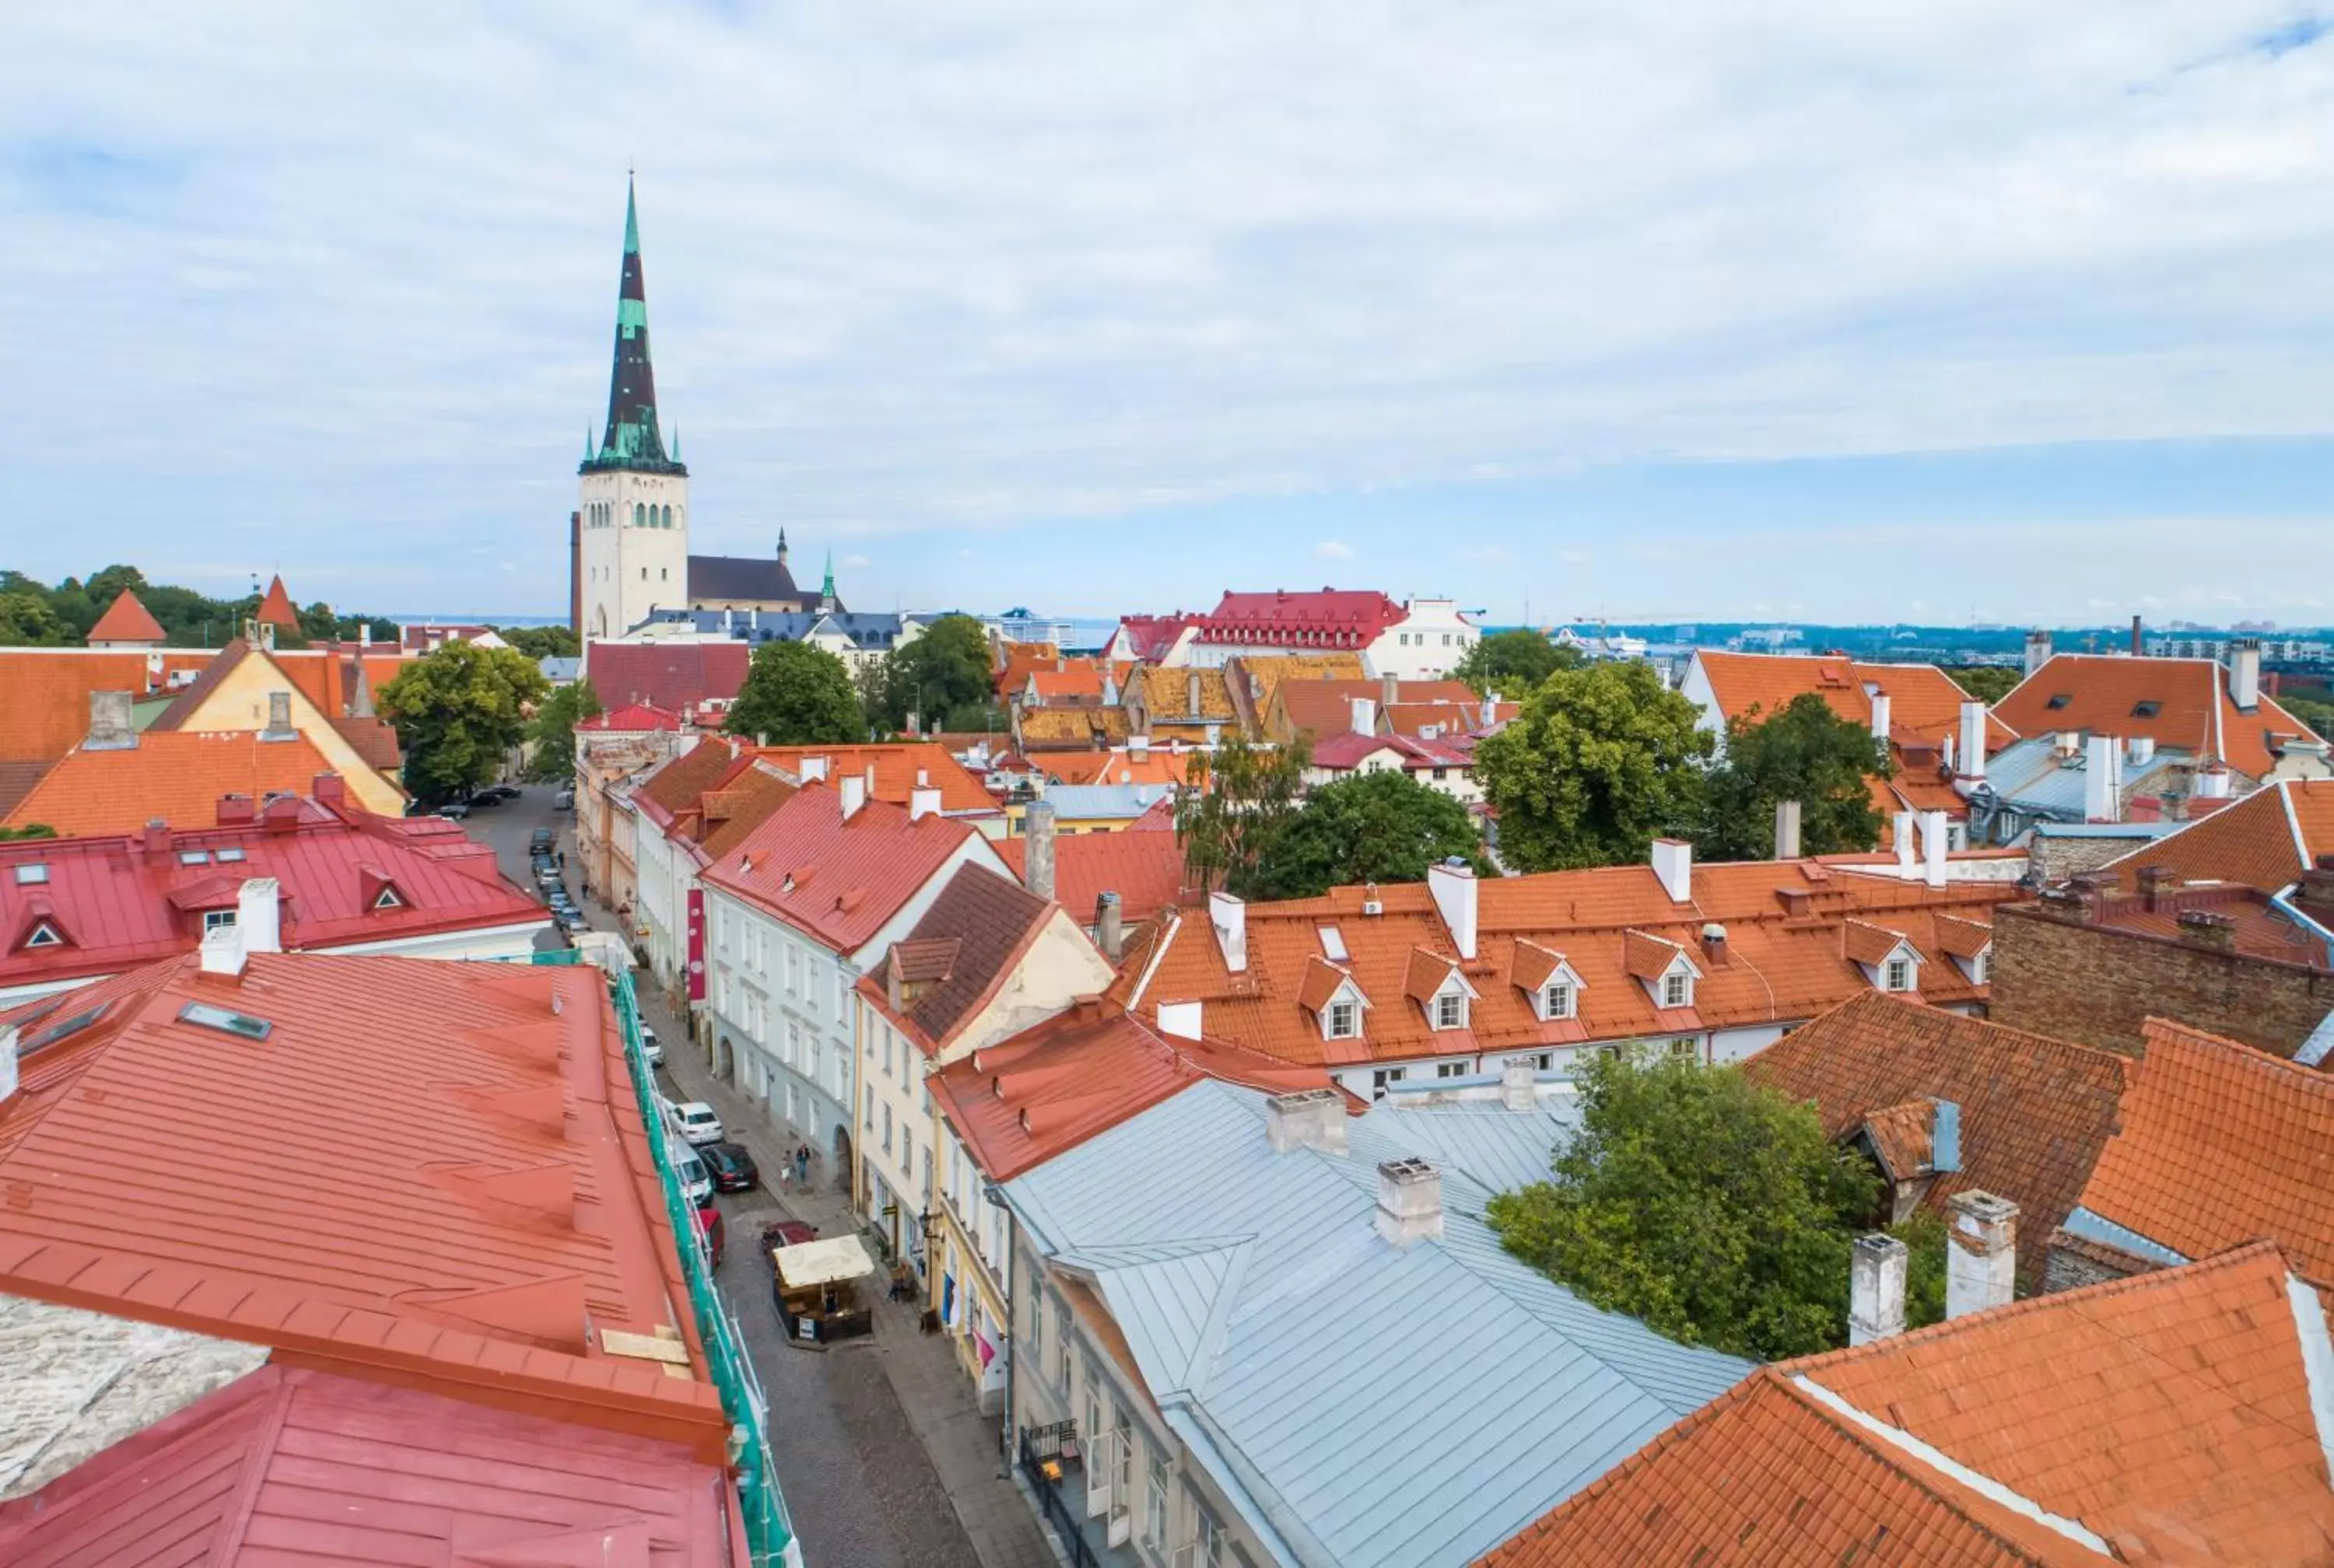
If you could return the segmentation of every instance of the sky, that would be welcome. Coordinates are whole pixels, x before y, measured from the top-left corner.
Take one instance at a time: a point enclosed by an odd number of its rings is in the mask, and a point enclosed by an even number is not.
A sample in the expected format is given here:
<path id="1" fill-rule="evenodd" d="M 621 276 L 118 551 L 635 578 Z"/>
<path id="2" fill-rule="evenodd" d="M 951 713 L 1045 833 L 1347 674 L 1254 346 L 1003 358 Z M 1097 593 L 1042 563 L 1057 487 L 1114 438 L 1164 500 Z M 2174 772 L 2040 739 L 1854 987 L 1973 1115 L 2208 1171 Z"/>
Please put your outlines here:
<path id="1" fill-rule="evenodd" d="M 562 613 L 576 460 L 605 414 L 627 168 L 637 168 L 651 341 L 667 434 L 690 467 L 693 550 L 759 554 L 786 529 L 798 576 L 831 552 L 854 609 L 1031 607 L 1077 617 L 1209 606 L 1224 588 L 1362 587 L 1453 597 L 1492 619 L 1916 620 L 2334 620 L 2334 13 L 2252 0 L 1784 0 L 1663 4 L 883 4 L 426 0 L 397 5 L 86 1 L 0 8 L 0 295 L 10 306 L 0 370 L 9 499 L 0 563 L 49 581 L 118 561 L 218 592 L 280 570 L 300 601 L 408 614 Z"/>

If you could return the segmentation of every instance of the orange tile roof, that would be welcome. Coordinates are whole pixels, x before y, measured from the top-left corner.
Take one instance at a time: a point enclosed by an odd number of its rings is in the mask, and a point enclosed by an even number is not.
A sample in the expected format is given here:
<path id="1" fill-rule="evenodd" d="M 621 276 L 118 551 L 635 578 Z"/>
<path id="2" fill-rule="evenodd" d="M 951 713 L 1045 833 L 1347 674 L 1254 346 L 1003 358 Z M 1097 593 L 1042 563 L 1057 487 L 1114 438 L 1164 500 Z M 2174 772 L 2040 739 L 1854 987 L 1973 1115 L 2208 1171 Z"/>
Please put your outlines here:
<path id="1" fill-rule="evenodd" d="M 693 1337 L 675 1247 L 619 1034 L 597 970 L 304 954 L 254 954 L 241 976 L 204 974 L 195 956 L 167 960 L 0 1016 L 22 1032 L 24 1083 L 0 1114 L 0 1291 L 274 1347 L 281 1360 L 459 1391 L 514 1408 L 671 1438 L 719 1455 L 728 1429 Z M 657 1333 L 661 1325 L 690 1346 L 696 1378 L 669 1378 L 657 1364 L 606 1352 L 594 1330 Z M 256 1041 L 185 1020 L 191 1005 L 263 1019 L 271 1032 Z M 90 1025 L 51 1044 L 40 1034 L 95 1005 L 105 1009 Z M 88 1170 L 103 1162 L 107 1200 L 91 1202 Z"/>
<path id="2" fill-rule="evenodd" d="M 258 803 L 270 794 L 308 794 L 319 774 L 332 771 L 331 764 L 304 736 L 265 741 L 256 730 L 219 733 L 149 730 L 139 736 L 134 748 L 92 752 L 79 746 L 59 761 L 7 816 L 8 825 L 43 822 L 65 836 L 126 833 L 157 819 L 185 828 L 213 825 L 221 796 L 238 793 Z"/>
<path id="3" fill-rule="evenodd" d="M 1067 784 L 1182 784 L 1187 782 L 1193 760 L 1201 753 L 1172 750 L 1163 746 L 1149 749 L 1140 756 L 1127 747 L 1100 752 L 1068 752 L 1047 755 L 1042 769 L 1050 783 Z"/>
<path id="4" fill-rule="evenodd" d="M 1123 707 L 1066 707 L 1060 708 L 1016 709 L 1014 721 L 1017 743 L 1024 747 L 1057 746 L 1095 747 L 1125 740 L 1129 724 Z"/>
<path id="5" fill-rule="evenodd" d="M 1103 694 L 1102 675 L 1090 661 L 1073 661 L 1057 669 L 1038 669 L 1030 671 L 1018 690 L 1025 692 L 1033 689 L 1039 705 L 1100 701 Z"/>
<path id="6" fill-rule="evenodd" d="M 1284 682 L 1294 680 L 1336 680 L 1365 681 L 1367 673 L 1359 652 L 1341 652 L 1319 655 L 1241 656 L 1227 662 L 1227 678 L 1241 688 L 1259 718 L 1271 710 L 1276 692 Z"/>
<path id="7" fill-rule="evenodd" d="M 757 762 L 731 775 L 720 787 L 704 792 L 688 822 L 688 831 L 699 834 L 697 851 L 709 862 L 728 855 L 796 793 L 798 787 Z"/>
<path id="8" fill-rule="evenodd" d="M 94 691 L 128 690 L 136 700 L 161 688 L 174 676 L 194 677 L 214 661 L 213 650 L 101 650 L 0 648 L 0 762 L 49 762 L 60 757 L 87 736 L 90 719 L 90 695 Z"/>
<path id="9" fill-rule="evenodd" d="M 1144 709 L 1153 726 L 1174 722 L 1228 721 L 1236 717 L 1223 669 L 1192 666 L 1170 668 L 1143 667 L 1137 676 Z M 1200 700 L 1196 710 L 1191 703 L 1194 680 Z"/>
<path id="10" fill-rule="evenodd" d="M 702 874 L 702 881 L 768 912 L 838 952 L 854 952 L 873 937 L 975 832 L 966 823 L 936 814 L 911 821 L 906 810 L 879 800 L 864 805 L 848 820 L 843 819 L 838 792 L 824 783 L 806 784 Z"/>
<path id="11" fill-rule="evenodd" d="M 899 742 L 848 746 L 805 746 L 754 748 L 753 754 L 800 779 L 805 759 L 825 758 L 829 785 L 834 785 L 844 774 L 874 769 L 871 798 L 902 807 L 909 805 L 921 774 L 930 787 L 940 790 L 940 808 L 946 813 L 996 811 L 998 803 L 984 785 L 943 746 L 927 742 Z"/>
<path id="12" fill-rule="evenodd" d="M 1866 1115 L 1858 1130 L 1880 1162 L 1886 1178 L 1893 1181 L 1905 1181 L 1934 1173 L 1934 1141 L 1939 1102 L 1930 1097 L 1876 1109 Z"/>
<path id="13" fill-rule="evenodd" d="M 2276 893 L 2291 884 L 2321 855 L 2334 854 L 2334 780 L 2279 780 L 2111 863 L 2105 869 L 2117 875 L 2126 887 L 2136 886 L 2136 872 L 2150 866 L 2170 867 L 2183 882 L 2225 881 L 2243 884 L 2263 893 Z"/>
<path id="14" fill-rule="evenodd" d="M 1961 1109 L 1960 1170 L 1941 1175 L 1924 1197 L 1923 1207 L 1936 1211 L 1955 1192 L 1974 1188 L 2009 1198 L 2021 1207 L 2018 1233 L 2021 1274 L 2037 1281 L 2052 1232 L 2073 1207 L 2115 1125 L 2134 1063 L 2118 1053 L 2032 1034 L 1878 992 L 1866 992 L 1821 1015 L 1748 1060 L 1742 1070 L 1752 1082 L 1815 1106 L 1828 1139 L 1851 1136 L 1878 1112 L 1912 1101 L 1951 1101 Z"/>
<path id="15" fill-rule="evenodd" d="M 1278 689 L 1278 707 L 1289 732 L 1308 731 L 1320 737 L 1350 730 L 1352 724 L 1352 703 L 1361 697 L 1379 705 L 1384 692 L 1382 680 L 1309 678 L 1284 681 Z M 1419 721 L 1455 723 L 1467 729 L 1474 728 L 1480 704 L 1473 692 L 1461 682 L 1448 680 L 1418 680 L 1396 682 L 1397 706 L 1413 710 L 1411 726 L 1402 732 L 1414 734 Z"/>
<path id="16" fill-rule="evenodd" d="M 2329 1198 L 2327 1177 L 2334 1169 L 2334 1076 L 2186 1026 L 2150 1018 L 2144 1026 L 2145 1053 L 2122 1100 L 2119 1130 L 2106 1146 L 2080 1194 L 2083 1208 L 2188 1257 L 2200 1257 L 2259 1236 L 2274 1239 L 2293 1256 L 2298 1269 L 2315 1283 L 2334 1284 L 2334 1198 Z"/>
<path id="17" fill-rule="evenodd" d="M 1958 881 L 1940 890 L 1875 877 L 1832 875 L 1813 882 L 1802 862 L 1749 862 L 1693 867 L 1692 901 L 1673 904 L 1647 865 L 1489 879 L 1480 883 L 1478 957 L 1461 967 L 1480 995 L 1469 1012 L 1473 1051 L 1521 1051 L 1592 1040 L 1643 1039 L 1694 1030 L 1801 1022 L 1870 988 L 1870 979 L 1843 951 L 1842 920 L 1862 917 L 1903 931 L 1924 957 L 1924 996 L 1944 1005 L 1983 1001 L 1987 991 L 1937 957 L 1936 918 L 1987 919 L 1996 903 L 2023 896 L 2012 886 Z M 1320 1063 L 1325 1044 L 1298 996 L 1310 961 L 1321 952 L 1318 927 L 1338 928 L 1357 984 L 1371 997 L 1400 996 L 1413 948 L 1456 951 L 1423 884 L 1384 886 L 1377 916 L 1362 913 L 1365 889 L 1338 888 L 1317 899 L 1249 905 L 1246 916 L 1248 970 L 1230 975 L 1205 921 L 1162 928 L 1123 967 L 1118 995 L 1205 1001 L 1209 1032 L 1294 1062 Z M 1519 939 L 1565 954 L 1582 981 L 1576 1021 L 1541 1021 L 1526 993 L 1507 981 Z M 1356 1059 L 1403 1060 L 1448 1054 L 1413 1010 L 1382 1009 L 1369 1016 Z M 1662 1013 L 1631 968 L 1633 948 L 1639 970 L 1684 950 L 1701 970 L 1692 1011 L 1682 1017 Z M 1708 961 L 1700 949 L 1705 922 L 1728 928 L 1724 963 Z"/>
<path id="18" fill-rule="evenodd" d="M 1768 1368 L 1675 1428 L 1481 1561 L 1489 1568 L 1638 1564 L 1666 1568 L 1738 1563 L 2096 1564 L 2111 1559 L 2042 1523 L 2041 1511 L 2096 1534 L 2126 1563 L 2324 1563 L 2334 1554 L 2334 1510 L 2284 1259 L 2264 1244 L 2202 1265 L 2034 1299 L 1857 1348 Z M 1962 1478 L 1972 1472 L 2024 1501 L 2021 1509 Z M 1963 1468 L 1958 1475 L 1887 1434 L 1901 1434 Z"/>
<path id="19" fill-rule="evenodd" d="M 159 644 L 166 640 L 168 634 L 131 590 L 124 589 L 119 593 L 86 635 L 91 644 L 107 641 L 141 641 Z"/>
<path id="20" fill-rule="evenodd" d="M 911 1041 L 931 1057 L 946 1053 L 958 1033 L 1010 976 L 1055 912 L 1055 907 L 984 866 L 960 866 L 905 938 L 894 944 L 861 984 L 864 994 L 889 1017 L 906 1025 Z M 891 974 L 896 965 L 903 987 L 917 987 L 893 1007 L 889 994 Z"/>
<path id="21" fill-rule="evenodd" d="M 1055 899 L 1082 925 L 1093 924 L 1101 894 L 1114 891 L 1120 896 L 1122 919 L 1128 928 L 1173 906 L 1184 881 L 1184 859 L 1181 847 L 1172 833 L 1124 832 L 1056 836 Z M 992 846 L 1017 877 L 1026 875 L 1026 838 L 998 841 Z"/>
<path id="22" fill-rule="evenodd" d="M 298 615 L 281 577 L 278 573 L 273 577 L 256 613 L 256 620 L 297 632 L 299 629 Z"/>
<path id="23" fill-rule="evenodd" d="M 2122 738 L 2148 736 L 2161 748 L 2184 750 L 2198 758 L 2218 758 L 2253 780 L 2264 779 L 2276 764 L 2275 739 L 2309 735 L 2304 725 L 2264 694 L 2250 716 L 2240 711 L 2227 691 L 2225 671 L 2215 660 L 2057 654 L 2003 698 L 1996 709 L 2002 720 L 2030 736 L 2069 730 Z"/>
<path id="24" fill-rule="evenodd" d="M 336 643 L 315 645 L 304 649 L 271 650 L 266 656 L 320 711 L 331 717 L 344 717 L 356 697 L 356 673 L 361 664 L 367 688 L 374 698 L 418 658 L 392 646 Z"/>

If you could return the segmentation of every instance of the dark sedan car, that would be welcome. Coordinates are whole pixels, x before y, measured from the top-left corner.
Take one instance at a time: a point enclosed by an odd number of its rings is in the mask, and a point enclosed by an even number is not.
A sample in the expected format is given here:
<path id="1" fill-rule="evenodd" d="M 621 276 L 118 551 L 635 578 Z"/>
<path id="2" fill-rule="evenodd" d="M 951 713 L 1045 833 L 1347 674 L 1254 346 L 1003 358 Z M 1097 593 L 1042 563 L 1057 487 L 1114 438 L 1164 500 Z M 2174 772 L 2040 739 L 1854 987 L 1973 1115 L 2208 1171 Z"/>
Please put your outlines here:
<path id="1" fill-rule="evenodd" d="M 750 1154 L 742 1145 L 728 1141 L 719 1141 L 699 1147 L 694 1150 L 706 1167 L 718 1191 L 741 1191 L 752 1189 L 758 1185 L 758 1170 Z"/>

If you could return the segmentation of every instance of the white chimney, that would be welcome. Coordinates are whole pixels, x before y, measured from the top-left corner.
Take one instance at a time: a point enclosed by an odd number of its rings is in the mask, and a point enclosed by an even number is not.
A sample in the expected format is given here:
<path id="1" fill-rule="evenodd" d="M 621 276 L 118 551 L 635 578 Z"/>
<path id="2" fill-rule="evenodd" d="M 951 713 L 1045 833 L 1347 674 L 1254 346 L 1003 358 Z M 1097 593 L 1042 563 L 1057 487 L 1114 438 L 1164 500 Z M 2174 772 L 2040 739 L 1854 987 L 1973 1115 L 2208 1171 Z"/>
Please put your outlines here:
<path id="1" fill-rule="evenodd" d="M 1345 1097 L 1336 1089 L 1325 1087 L 1268 1096 L 1266 1104 L 1266 1129 L 1269 1146 L 1276 1154 L 1304 1148 L 1341 1154 L 1347 1150 Z"/>
<path id="2" fill-rule="evenodd" d="M 2084 783 L 2085 818 L 2090 822 L 2110 822 L 2119 820 L 2121 746 L 2117 737 L 2094 735 L 2088 740 Z"/>
<path id="3" fill-rule="evenodd" d="M 1399 701 L 1399 682 L 1397 677 L 1391 671 L 1381 676 L 1380 702 L 1382 707 L 1391 707 Z"/>
<path id="4" fill-rule="evenodd" d="M 804 783 L 827 780 L 829 773 L 829 758 L 823 756 L 805 756 L 799 760 L 798 770 L 799 776 Z"/>
<path id="5" fill-rule="evenodd" d="M 854 774 L 843 775 L 839 782 L 841 814 L 843 820 L 847 821 L 855 816 L 867 803 L 867 787 L 864 776 Z"/>
<path id="6" fill-rule="evenodd" d="M 1353 733 L 1366 736 L 1374 734 L 1376 718 L 1376 705 L 1371 697 L 1355 696 L 1350 702 L 1350 724 Z"/>
<path id="7" fill-rule="evenodd" d="M 1502 1068 L 1500 1090 L 1501 1103 L 1509 1111 L 1529 1112 L 1538 1110 L 1535 1067 L 1529 1060 L 1507 1063 Z"/>
<path id="8" fill-rule="evenodd" d="M 1203 1004 L 1199 1001 L 1160 1002 L 1156 1008 L 1157 1026 L 1161 1034 L 1176 1038 L 1196 1041 L 1202 1039 Z"/>
<path id="9" fill-rule="evenodd" d="M 275 878 L 248 878 L 239 887 L 236 922 L 245 953 L 275 953 L 282 951 L 280 922 L 279 882 Z"/>
<path id="10" fill-rule="evenodd" d="M 1104 957 L 1115 966 L 1124 956 L 1124 932 L 1122 897 L 1116 891 L 1104 891 L 1098 895 L 1096 919 L 1096 945 Z"/>
<path id="11" fill-rule="evenodd" d="M 2195 774 L 2194 793 L 2198 798 L 2213 799 L 2227 799 L 2232 794 L 2232 775 L 2225 765 L 2216 761 L 2208 764 Z"/>
<path id="12" fill-rule="evenodd" d="M 1479 719 L 1479 730 L 1489 731 L 1497 721 L 1497 709 L 1500 698 L 1496 690 L 1487 692 L 1481 700 Z"/>
<path id="13" fill-rule="evenodd" d="M 246 957 L 242 935 L 237 927 L 230 925 L 210 928 L 204 933 L 199 950 L 199 967 L 203 974 L 239 976 L 243 973 Z"/>
<path id="14" fill-rule="evenodd" d="M 1888 744 L 1891 728 L 1893 705 L 1891 697 L 1886 692 L 1875 692 L 1870 697 L 1870 729 L 1876 743 L 1885 750 Z"/>
<path id="15" fill-rule="evenodd" d="M 2052 656 L 2052 643 L 2050 634 L 2046 630 L 2037 630 L 2028 632 L 2025 641 L 2024 662 L 2024 675 L 2030 678 Z"/>
<path id="16" fill-rule="evenodd" d="M 4 1103 L 16 1093 L 19 1083 L 19 1031 L 17 1026 L 10 1025 L 0 1029 L 0 1105 Z"/>
<path id="17" fill-rule="evenodd" d="M 1440 1171 L 1432 1163 L 1416 1158 L 1403 1158 L 1378 1164 L 1378 1202 L 1374 1218 L 1380 1236 L 1396 1247 L 1406 1247 L 1422 1239 L 1441 1239 L 1443 1228 Z"/>
<path id="18" fill-rule="evenodd" d="M 1692 845 L 1684 840 L 1662 838 L 1653 841 L 1651 851 L 1653 870 L 1672 902 L 1690 902 L 1692 896 Z"/>
<path id="19" fill-rule="evenodd" d="M 1774 811 L 1774 858 L 1778 860 L 1795 860 L 1800 857 L 1802 803 L 1795 798 L 1777 802 Z"/>
<path id="20" fill-rule="evenodd" d="M 2261 648 L 2258 639 L 2241 639 L 2230 643 L 2227 683 L 2230 697 L 2241 712 L 2251 713 L 2257 707 L 2259 699 Z"/>
<path id="21" fill-rule="evenodd" d="M 1916 813 L 1908 809 L 1895 813 L 1893 821 L 1894 832 L 1893 846 L 1895 856 L 1897 875 L 1909 880 L 1914 873 L 1916 867 L 1916 851 L 1914 831 Z"/>
<path id="22" fill-rule="evenodd" d="M 290 740 L 295 733 L 291 718 L 291 695 L 289 691 L 272 691 L 268 693 L 268 718 L 259 738 L 269 741 Z"/>
<path id="23" fill-rule="evenodd" d="M 919 788 L 930 787 L 929 769 L 924 768 L 918 768 L 915 773 L 914 787 Z"/>
<path id="24" fill-rule="evenodd" d="M 1150 737 L 1146 735 L 1133 735 L 1128 737 L 1128 751 L 1131 757 L 1137 761 L 1147 760 L 1150 749 Z"/>
<path id="25" fill-rule="evenodd" d="M 941 791 L 936 786 L 920 786 L 911 791 L 910 812 L 911 821 L 938 813 L 940 809 Z"/>
<path id="26" fill-rule="evenodd" d="M 2131 736 L 2126 740 L 2126 761 L 2135 768 L 2145 767 L 2153 762 L 2155 752 L 2155 740 L 2148 736 Z"/>
<path id="27" fill-rule="evenodd" d="M 1945 1315 L 1949 1320 L 2011 1303 L 2015 1286 L 2017 1204 L 1977 1188 L 1957 1193 L 1947 1200 L 1948 1267 Z"/>
<path id="28" fill-rule="evenodd" d="M 361 649 L 369 649 L 371 643 L 371 621 L 367 620 L 360 622 L 359 641 Z"/>
<path id="29" fill-rule="evenodd" d="M 1960 705 L 1960 736 L 1955 760 L 1956 788 L 1963 794 L 1970 794 L 1986 776 L 1988 726 L 1988 707 L 1982 701 L 1968 700 Z"/>
<path id="30" fill-rule="evenodd" d="M 1245 920 L 1246 907 L 1244 900 L 1227 892 L 1214 891 L 1209 895 L 1209 910 L 1210 922 L 1227 969 L 1233 973 L 1241 973 L 1247 970 Z"/>
<path id="31" fill-rule="evenodd" d="M 1471 867 L 1461 861 L 1455 863 L 1448 861 L 1429 867 L 1428 884 L 1432 897 L 1461 959 L 1471 959 L 1477 957 L 1480 887 Z"/>
<path id="32" fill-rule="evenodd" d="M 1947 857 L 1950 830 L 1947 813 L 1942 810 L 1932 810 L 1920 813 L 1921 842 L 1924 880 L 1932 888 L 1943 888 L 1947 882 Z"/>
<path id="33" fill-rule="evenodd" d="M 133 749 L 138 742 L 133 724 L 131 694 L 128 691 L 93 690 L 89 693 L 91 714 L 89 729 L 82 749 L 91 751 Z"/>
<path id="34" fill-rule="evenodd" d="M 1877 1232 L 1857 1237 L 1851 1251 L 1851 1295 L 1848 1324 L 1851 1346 L 1862 1345 L 1905 1332 L 1908 1250 L 1904 1242 Z"/>

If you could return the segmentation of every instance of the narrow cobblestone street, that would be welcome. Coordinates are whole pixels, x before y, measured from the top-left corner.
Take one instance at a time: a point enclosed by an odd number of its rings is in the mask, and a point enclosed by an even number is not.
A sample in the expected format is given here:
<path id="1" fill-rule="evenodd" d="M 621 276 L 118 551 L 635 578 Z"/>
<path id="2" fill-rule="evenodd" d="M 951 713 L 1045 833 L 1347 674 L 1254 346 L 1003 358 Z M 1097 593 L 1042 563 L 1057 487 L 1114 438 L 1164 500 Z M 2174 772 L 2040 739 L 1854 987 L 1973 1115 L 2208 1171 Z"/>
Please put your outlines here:
<path id="1" fill-rule="evenodd" d="M 764 1175 L 761 1189 L 719 1197 L 728 1249 L 716 1278 L 751 1352 L 770 1403 L 769 1436 L 782 1488 L 810 1568 L 1053 1568 L 1061 1556 L 1007 1472 L 989 1422 L 978 1414 L 972 1386 L 953 1365 L 945 1340 L 921 1332 L 917 1304 L 885 1301 L 880 1280 L 870 1283 L 874 1333 L 824 1350 L 796 1349 L 787 1341 L 770 1300 L 770 1269 L 756 1247 L 760 1227 L 778 1217 L 804 1220 L 829 1237 L 858 1228 L 831 1159 L 815 1153 L 808 1188 L 778 1189 L 777 1172 L 787 1146 L 761 1107 L 713 1077 L 683 1024 L 641 970 L 633 973 L 642 1013 L 664 1048 L 663 1084 L 673 1100 L 704 1100 L 721 1118 L 729 1138 L 747 1146 Z M 504 871 L 530 887 L 526 840 L 535 826 L 552 822 L 573 860 L 572 818 L 550 811 L 551 791 L 530 785 L 520 799 L 471 820 L 472 833 L 494 846 Z M 579 896 L 593 928 L 617 930 L 610 913 Z M 571 863 L 567 885 L 579 895 L 581 878 Z"/>

